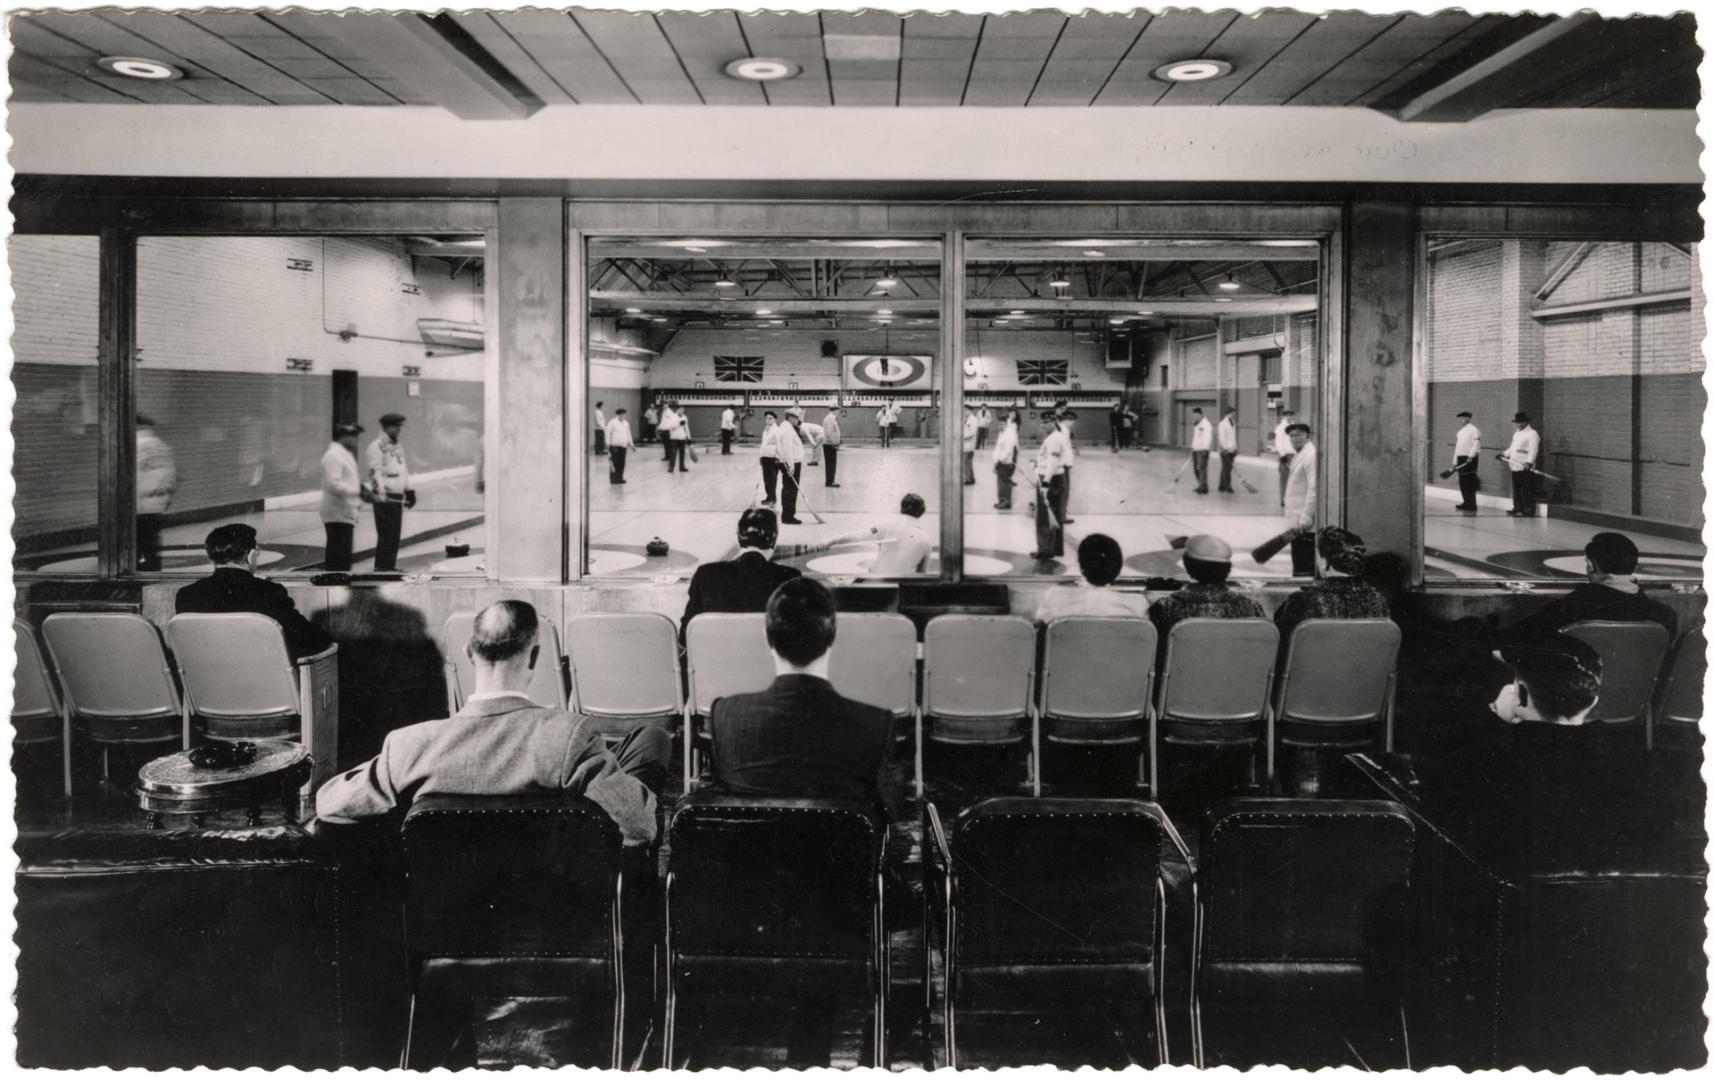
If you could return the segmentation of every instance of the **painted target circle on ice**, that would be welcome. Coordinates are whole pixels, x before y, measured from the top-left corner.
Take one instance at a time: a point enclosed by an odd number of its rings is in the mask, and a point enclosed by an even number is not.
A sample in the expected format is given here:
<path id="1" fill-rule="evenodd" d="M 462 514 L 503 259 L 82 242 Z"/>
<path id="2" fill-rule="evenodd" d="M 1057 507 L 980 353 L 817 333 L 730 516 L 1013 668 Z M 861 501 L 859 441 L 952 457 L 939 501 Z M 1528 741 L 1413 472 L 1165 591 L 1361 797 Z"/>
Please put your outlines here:
<path id="1" fill-rule="evenodd" d="M 870 386 L 889 388 L 909 385 L 924 378 L 927 372 L 927 364 L 924 358 L 915 356 L 863 356 L 853 358 L 850 370 L 851 376 L 858 381 Z"/>

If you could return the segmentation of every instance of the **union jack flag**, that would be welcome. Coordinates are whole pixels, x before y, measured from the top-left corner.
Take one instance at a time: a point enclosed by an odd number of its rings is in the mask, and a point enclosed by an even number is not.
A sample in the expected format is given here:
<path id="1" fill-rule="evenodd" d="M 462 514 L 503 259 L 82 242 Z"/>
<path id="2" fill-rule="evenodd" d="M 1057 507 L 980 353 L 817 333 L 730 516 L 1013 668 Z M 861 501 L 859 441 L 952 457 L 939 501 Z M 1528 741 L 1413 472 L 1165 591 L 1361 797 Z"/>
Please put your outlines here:
<path id="1" fill-rule="evenodd" d="M 763 382 L 764 358 L 759 356 L 714 356 L 715 378 L 717 382 L 730 382 L 759 383 Z"/>
<path id="2" fill-rule="evenodd" d="M 1062 386 L 1067 382 L 1069 361 L 1065 359 L 1020 359 L 1016 362 L 1019 384 L 1029 386 Z"/>

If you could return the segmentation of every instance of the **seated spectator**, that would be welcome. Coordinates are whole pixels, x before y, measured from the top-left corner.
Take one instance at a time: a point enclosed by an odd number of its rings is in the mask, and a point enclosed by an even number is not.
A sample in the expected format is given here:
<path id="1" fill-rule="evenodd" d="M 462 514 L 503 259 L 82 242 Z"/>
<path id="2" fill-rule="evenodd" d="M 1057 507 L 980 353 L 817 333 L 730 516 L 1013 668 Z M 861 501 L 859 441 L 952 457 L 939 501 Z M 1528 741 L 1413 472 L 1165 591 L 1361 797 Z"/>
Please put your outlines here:
<path id="1" fill-rule="evenodd" d="M 537 614 L 528 602 L 503 599 L 477 614 L 467 650 L 475 669 L 475 687 L 456 717 L 414 724 L 388 733 L 379 756 L 326 782 L 316 793 L 317 815 L 323 822 L 344 823 L 383 815 L 420 796 L 433 794 L 470 796 L 557 793 L 581 794 L 602 807 L 616 822 L 627 846 L 646 845 L 656 837 L 656 796 L 665 778 L 671 738 L 659 728 L 637 728 L 611 752 L 590 719 L 560 709 L 537 705 L 527 695 L 540 654 Z"/>
<path id="2" fill-rule="evenodd" d="M 273 619 L 282 629 L 287 650 L 294 660 L 322 652 L 334 643 L 332 637 L 301 615 L 284 586 L 255 575 L 259 557 L 256 529 L 246 524 L 232 523 L 215 527 L 205 539 L 205 550 L 215 569 L 209 577 L 186 585 L 175 596 L 175 610 L 179 613 L 258 613 Z"/>
<path id="3" fill-rule="evenodd" d="M 1163 646 L 1160 651 L 1164 661 L 1164 643 L 1173 625 L 1187 618 L 1260 618 L 1265 614 L 1256 599 L 1236 591 L 1226 584 L 1232 565 L 1232 549 L 1226 542 L 1214 536 L 1204 534 L 1189 537 L 1182 550 L 1182 564 L 1193 583 L 1150 603 L 1147 614 L 1157 627 Z"/>
<path id="4" fill-rule="evenodd" d="M 1508 639 L 1528 640 L 1552 634 L 1570 624 L 1583 621 L 1657 622 L 1676 637 L 1678 617 L 1671 607 L 1645 597 L 1634 576 L 1639 559 L 1638 547 L 1626 536 L 1615 531 L 1594 534 L 1585 547 L 1587 581 L 1504 630 Z"/>
<path id="5" fill-rule="evenodd" d="M 705 612 L 761 612 L 766 610 L 769 598 L 779 585 L 802 575 L 798 569 L 772 562 L 778 535 L 778 521 L 774 512 L 768 508 L 754 507 L 744 511 L 739 520 L 737 534 L 740 551 L 732 560 L 702 564 L 696 569 L 690 582 L 688 599 L 680 626 L 686 626 L 695 615 Z"/>
<path id="6" fill-rule="evenodd" d="M 709 726 L 713 741 L 713 768 L 717 788 L 737 794 L 792 797 L 844 797 L 871 801 L 890 818 L 898 820 L 903 810 L 902 784 L 888 759 L 893 745 L 894 718 L 887 710 L 843 698 L 828 680 L 829 652 L 837 634 L 833 594 L 817 581 L 800 577 L 782 584 L 767 604 L 766 634 L 777 676 L 767 691 L 723 697 L 712 705 Z"/>
<path id="7" fill-rule="evenodd" d="M 1341 528 L 1329 526 L 1319 530 L 1316 546 L 1322 565 L 1322 578 L 1290 595 L 1275 612 L 1274 619 L 1280 631 L 1282 646 L 1288 641 L 1292 630 L 1307 619 L 1364 619 L 1389 617 L 1388 603 L 1382 593 L 1362 578 L 1365 568 L 1365 545 L 1359 536 Z"/>
<path id="8" fill-rule="evenodd" d="M 1084 580 L 1051 588 L 1044 594 L 1036 612 L 1035 622 L 1043 624 L 1065 616 L 1143 616 L 1148 608 L 1147 600 L 1142 594 L 1121 592 L 1110 587 L 1123 570 L 1124 556 L 1119 543 L 1107 535 L 1096 533 L 1088 536 L 1078 545 L 1077 558 Z"/>
<path id="9" fill-rule="evenodd" d="M 1513 641 L 1494 654 L 1512 670 L 1513 680 L 1502 688 L 1489 710 L 1508 724 L 1539 723 L 1569 726 L 1583 725 L 1598 698 L 1602 673 L 1602 660 L 1596 648 L 1569 635 L 1555 635 L 1532 641 Z"/>

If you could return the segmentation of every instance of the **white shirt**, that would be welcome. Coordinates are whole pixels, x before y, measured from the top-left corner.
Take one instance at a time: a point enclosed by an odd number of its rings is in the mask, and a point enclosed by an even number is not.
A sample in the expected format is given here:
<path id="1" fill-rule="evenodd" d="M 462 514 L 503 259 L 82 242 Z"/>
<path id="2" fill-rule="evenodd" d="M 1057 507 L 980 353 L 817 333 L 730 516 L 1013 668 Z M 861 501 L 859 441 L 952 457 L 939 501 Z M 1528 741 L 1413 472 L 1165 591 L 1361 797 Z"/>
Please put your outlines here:
<path id="1" fill-rule="evenodd" d="M 720 423 L 721 430 L 735 430 L 735 416 L 734 412 L 730 407 L 723 410 Z"/>
<path id="2" fill-rule="evenodd" d="M 837 413 L 830 411 L 825 417 L 822 425 L 823 435 L 823 442 L 828 446 L 839 446 L 843 440 Z"/>
<path id="3" fill-rule="evenodd" d="M 1046 436 L 1036 458 L 1035 471 L 1038 478 L 1046 480 L 1063 473 L 1069 451 L 1065 433 L 1056 429 Z"/>
<path id="4" fill-rule="evenodd" d="M 777 422 L 768 425 L 762 434 L 760 444 L 760 456 L 765 459 L 778 459 L 778 433 L 780 426 Z"/>
<path id="5" fill-rule="evenodd" d="M 322 457 L 320 464 L 322 499 L 320 509 L 320 519 L 325 523 L 357 524 L 360 501 L 361 480 L 355 456 L 343 445 L 336 441 L 331 443 Z"/>
<path id="6" fill-rule="evenodd" d="M 870 574 L 896 576 L 921 572 L 932 550 L 932 542 L 921 526 L 920 519 L 901 514 L 871 526 L 870 532 L 881 544 L 875 561 L 866 572 Z"/>
<path id="7" fill-rule="evenodd" d="M 139 428 L 136 433 L 136 513 L 162 513 L 168 509 L 178 484 L 174 454 L 168 445 L 150 428 Z"/>
<path id="8" fill-rule="evenodd" d="M 1074 585 L 1064 585 L 1047 589 L 1034 616 L 1037 623 L 1047 623 L 1066 616 L 1116 616 L 1139 617 L 1146 615 L 1148 600 L 1140 593 L 1122 592 L 1109 586 L 1093 586 L 1081 579 Z"/>
<path id="9" fill-rule="evenodd" d="M 799 436 L 813 448 L 820 446 L 825 440 L 825 429 L 819 425 L 805 421 L 800 423 L 798 430 Z"/>
<path id="10" fill-rule="evenodd" d="M 669 439 L 676 441 L 687 441 L 690 437 L 687 419 L 684 413 L 670 409 L 663 410 L 659 424 L 659 428 L 668 432 Z"/>
<path id="11" fill-rule="evenodd" d="M 1508 449 L 1504 456 L 1512 472 L 1520 472 L 1535 465 L 1539 450 L 1540 440 L 1539 434 L 1531 427 L 1527 425 L 1515 433 Z"/>
<path id="12" fill-rule="evenodd" d="M 978 426 L 982 428 L 990 428 L 992 421 L 991 411 L 984 407 L 979 410 L 977 414 L 977 418 Z"/>
<path id="13" fill-rule="evenodd" d="M 964 452 L 969 453 L 975 450 L 980 424 L 974 412 L 967 414 L 964 420 L 962 431 L 962 448 Z"/>
<path id="14" fill-rule="evenodd" d="M 1229 417 L 1222 419 L 1218 426 L 1218 444 L 1221 452 L 1236 452 L 1237 448 L 1236 426 Z"/>
<path id="15" fill-rule="evenodd" d="M 1314 527 L 1316 507 L 1316 473 L 1317 453 L 1314 443 L 1306 441 L 1302 449 L 1295 454 L 1288 473 L 1285 495 L 1284 514 L 1289 524 L 1301 528 Z"/>
<path id="16" fill-rule="evenodd" d="M 594 410 L 595 420 L 598 427 L 605 429 L 607 425 L 606 417 L 604 411 L 598 407 Z"/>
<path id="17" fill-rule="evenodd" d="M 803 443 L 799 433 L 789 421 L 776 426 L 775 437 L 777 455 L 782 466 L 789 468 L 794 465 L 800 464 L 806 459 Z"/>
<path id="18" fill-rule="evenodd" d="M 610 448 L 632 448 L 634 444 L 628 420 L 624 417 L 618 415 L 606 425 L 606 439 Z"/>
<path id="19" fill-rule="evenodd" d="M 1479 429 L 1475 427 L 1473 423 L 1467 422 L 1458 430 L 1456 437 L 1455 456 L 1460 457 L 1476 457 L 1480 452 L 1481 447 L 1480 438 L 1481 434 Z"/>
<path id="20" fill-rule="evenodd" d="M 1018 447 L 1017 427 L 1008 421 L 1003 426 L 997 437 L 993 451 L 993 462 L 997 464 L 1011 464 L 1015 465 Z"/>
<path id="21" fill-rule="evenodd" d="M 402 500 L 405 492 L 410 488 L 410 479 L 402 445 L 393 441 L 385 433 L 371 443 L 366 453 L 371 485 L 377 495 L 383 497 L 397 497 Z"/>
<path id="22" fill-rule="evenodd" d="M 1203 417 L 1195 426 L 1193 430 L 1191 449 L 1195 451 L 1209 451 L 1213 444 L 1213 429 L 1207 418 Z"/>
<path id="23" fill-rule="evenodd" d="M 1275 427 L 1273 435 L 1274 447 L 1276 451 L 1282 458 L 1290 456 L 1294 453 L 1286 427 L 1291 421 L 1283 419 Z"/>

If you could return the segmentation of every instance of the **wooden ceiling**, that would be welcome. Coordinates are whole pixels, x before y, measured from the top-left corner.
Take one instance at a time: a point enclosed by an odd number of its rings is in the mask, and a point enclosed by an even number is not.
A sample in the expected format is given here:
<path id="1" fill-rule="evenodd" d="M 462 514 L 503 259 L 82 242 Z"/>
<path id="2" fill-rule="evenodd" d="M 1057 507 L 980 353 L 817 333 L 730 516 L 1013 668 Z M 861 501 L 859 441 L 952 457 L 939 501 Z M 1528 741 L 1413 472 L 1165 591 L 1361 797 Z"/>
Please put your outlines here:
<path id="1" fill-rule="evenodd" d="M 1388 111 L 1404 119 L 1464 120 L 1495 108 L 1696 107 L 1699 95 L 1693 16 L 1473 15 L 1453 10 L 1429 16 L 1173 10 L 1116 14 L 1025 11 L 1001 15 L 857 13 L 633 13 L 582 9 L 467 12 L 457 14 L 183 11 L 100 8 L 10 16 L 12 101 L 160 104 L 441 106 L 465 118 L 525 117 L 547 104 L 1044 107 L 1220 105 L 1362 106 Z M 795 79 L 763 85 L 723 75 L 726 62 L 746 56 L 780 57 L 802 66 Z M 95 61 L 111 55 L 162 59 L 186 72 L 182 80 L 150 83 L 107 73 Z M 1150 76 L 1161 63 L 1201 56 L 1230 62 L 1231 75 L 1202 83 L 1165 83 Z"/>

